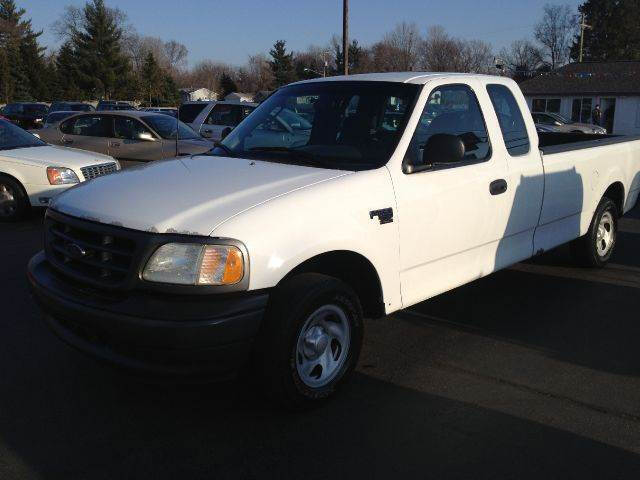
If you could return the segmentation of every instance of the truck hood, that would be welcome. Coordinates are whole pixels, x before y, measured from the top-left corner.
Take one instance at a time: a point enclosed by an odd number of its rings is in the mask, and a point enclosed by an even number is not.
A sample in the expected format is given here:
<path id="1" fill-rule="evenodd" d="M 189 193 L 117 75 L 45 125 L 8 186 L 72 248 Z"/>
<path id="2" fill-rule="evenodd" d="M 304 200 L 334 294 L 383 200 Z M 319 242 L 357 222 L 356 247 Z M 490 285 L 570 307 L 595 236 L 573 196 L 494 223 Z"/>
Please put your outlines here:
<path id="1" fill-rule="evenodd" d="M 5 150 L 0 150 L 0 157 L 45 166 L 58 166 L 78 169 L 90 165 L 115 161 L 112 157 L 92 152 L 70 148 L 47 145 L 42 146 Z"/>
<path id="2" fill-rule="evenodd" d="M 224 221 L 240 213 L 274 198 L 313 184 L 351 173 L 346 171 L 315 168 L 236 158 L 209 156 L 204 155 L 154 162 L 93 179 L 70 189 L 55 198 L 51 208 L 70 215 L 95 221 L 139 230 L 166 233 L 181 233 L 197 235 L 208 235 Z"/>

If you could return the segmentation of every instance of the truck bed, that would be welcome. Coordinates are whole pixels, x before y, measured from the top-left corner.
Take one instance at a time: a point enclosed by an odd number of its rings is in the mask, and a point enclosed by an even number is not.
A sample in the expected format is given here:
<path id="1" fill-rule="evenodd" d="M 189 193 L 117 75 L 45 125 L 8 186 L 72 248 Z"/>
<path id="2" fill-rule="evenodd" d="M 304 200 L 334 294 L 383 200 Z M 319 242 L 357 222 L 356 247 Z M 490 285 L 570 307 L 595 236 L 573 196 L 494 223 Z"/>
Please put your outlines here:
<path id="1" fill-rule="evenodd" d="M 559 133 L 545 132 L 538 134 L 539 138 L 539 148 L 545 154 L 551 154 L 578 150 L 638 140 L 640 140 L 640 136 L 601 135 L 597 134 L 569 133 Z"/>

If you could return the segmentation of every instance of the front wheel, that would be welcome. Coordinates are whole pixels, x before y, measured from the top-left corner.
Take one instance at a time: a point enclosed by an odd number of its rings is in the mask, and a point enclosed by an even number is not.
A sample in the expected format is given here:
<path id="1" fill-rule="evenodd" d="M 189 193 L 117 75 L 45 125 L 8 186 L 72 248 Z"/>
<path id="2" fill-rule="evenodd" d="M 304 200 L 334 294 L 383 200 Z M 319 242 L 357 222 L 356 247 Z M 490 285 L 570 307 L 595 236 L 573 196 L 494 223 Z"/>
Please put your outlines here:
<path id="1" fill-rule="evenodd" d="M 262 330 L 256 346 L 256 365 L 263 384 L 271 398 L 288 408 L 301 409 L 316 406 L 334 394 L 354 370 L 360 353 L 363 335 L 362 309 L 358 298 L 351 288 L 336 278 L 318 274 L 309 273 L 295 276 L 277 288 L 273 295 Z"/>
<path id="2" fill-rule="evenodd" d="M 0 174 L 0 221 L 9 222 L 17 221 L 25 216 L 29 212 L 30 208 L 29 201 L 20 184 L 14 179 Z"/>
<path id="3" fill-rule="evenodd" d="M 615 204 L 611 199 L 604 197 L 600 202 L 595 212 L 587 234 L 573 242 L 572 247 L 572 251 L 576 259 L 583 265 L 593 267 L 603 267 L 611 258 L 617 239 L 618 215 L 618 210 Z"/>

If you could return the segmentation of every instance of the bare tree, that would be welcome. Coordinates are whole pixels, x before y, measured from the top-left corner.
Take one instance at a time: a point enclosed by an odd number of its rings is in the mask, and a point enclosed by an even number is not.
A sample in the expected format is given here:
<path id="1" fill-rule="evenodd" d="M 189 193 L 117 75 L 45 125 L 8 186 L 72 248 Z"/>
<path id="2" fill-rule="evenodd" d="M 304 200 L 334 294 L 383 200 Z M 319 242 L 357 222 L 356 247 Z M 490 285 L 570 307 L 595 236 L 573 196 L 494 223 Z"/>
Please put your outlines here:
<path id="1" fill-rule="evenodd" d="M 532 77 L 544 64 L 543 58 L 544 54 L 539 48 L 530 41 L 526 39 L 522 39 L 513 42 L 509 48 L 503 48 L 499 55 L 504 64 L 507 74 L 515 80 L 519 82 Z"/>
<path id="2" fill-rule="evenodd" d="M 446 32 L 442 26 L 434 26 L 429 29 L 428 34 L 423 43 L 421 55 L 421 65 L 425 70 L 439 72 L 460 72 L 487 73 L 491 70 L 493 56 L 491 44 L 478 40 L 463 40 L 452 37 Z"/>
<path id="3" fill-rule="evenodd" d="M 188 51 L 185 45 L 174 40 L 170 40 L 164 43 L 164 52 L 167 59 L 169 68 L 172 72 L 186 68 Z"/>
<path id="4" fill-rule="evenodd" d="M 263 90 L 270 90 L 274 83 L 274 78 L 273 73 L 266 55 L 262 54 L 250 55 L 245 66 L 239 69 L 237 85 L 240 91 L 254 93 Z"/>
<path id="5" fill-rule="evenodd" d="M 80 31 L 84 28 L 85 17 L 82 7 L 69 5 L 65 7 L 64 11 L 58 19 L 51 24 L 52 30 L 59 40 L 67 40 L 71 39 L 73 35 Z M 117 26 L 125 32 L 129 31 L 136 32 L 133 27 L 126 25 L 127 21 L 127 17 L 125 13 L 118 8 L 106 7 L 107 13 Z"/>
<path id="6" fill-rule="evenodd" d="M 417 25 L 413 23 L 402 22 L 396 26 L 393 30 L 385 35 L 381 43 L 386 46 L 383 50 L 391 54 L 386 60 L 394 70 L 405 71 L 412 71 L 418 66 L 420 45 L 422 41 Z"/>
<path id="7" fill-rule="evenodd" d="M 577 16 L 573 14 L 569 6 L 565 5 L 553 5 L 547 4 L 544 8 L 544 14 L 542 19 L 535 27 L 534 33 L 537 41 L 544 46 L 546 58 L 552 70 L 564 64 L 569 60 L 570 48 L 577 26 Z"/>

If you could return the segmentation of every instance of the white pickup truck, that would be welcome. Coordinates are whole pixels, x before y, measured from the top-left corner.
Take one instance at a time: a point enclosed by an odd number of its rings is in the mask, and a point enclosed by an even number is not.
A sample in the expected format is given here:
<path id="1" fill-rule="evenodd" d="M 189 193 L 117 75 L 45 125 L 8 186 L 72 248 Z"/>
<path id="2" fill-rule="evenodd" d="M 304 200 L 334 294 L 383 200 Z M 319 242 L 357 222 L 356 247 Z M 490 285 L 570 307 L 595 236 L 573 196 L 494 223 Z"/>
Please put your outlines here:
<path id="1" fill-rule="evenodd" d="M 225 375 L 246 367 L 258 375 L 267 393 L 290 406 L 312 405 L 330 396 L 347 378 L 357 363 L 363 336 L 363 319 L 389 314 L 573 240 L 573 251 L 586 265 L 604 266 L 614 250 L 618 217 L 634 206 L 640 189 L 640 138 L 555 133 L 538 134 L 521 92 L 513 81 L 502 77 L 414 72 L 358 75 L 299 82 L 278 90 L 208 154 L 164 161 L 92 180 L 57 197 L 46 215 L 45 250 L 31 259 L 27 275 L 51 329 L 66 342 L 99 358 L 134 370 L 165 375 Z M 284 111 L 288 118 L 304 118 L 280 132 Z"/>

